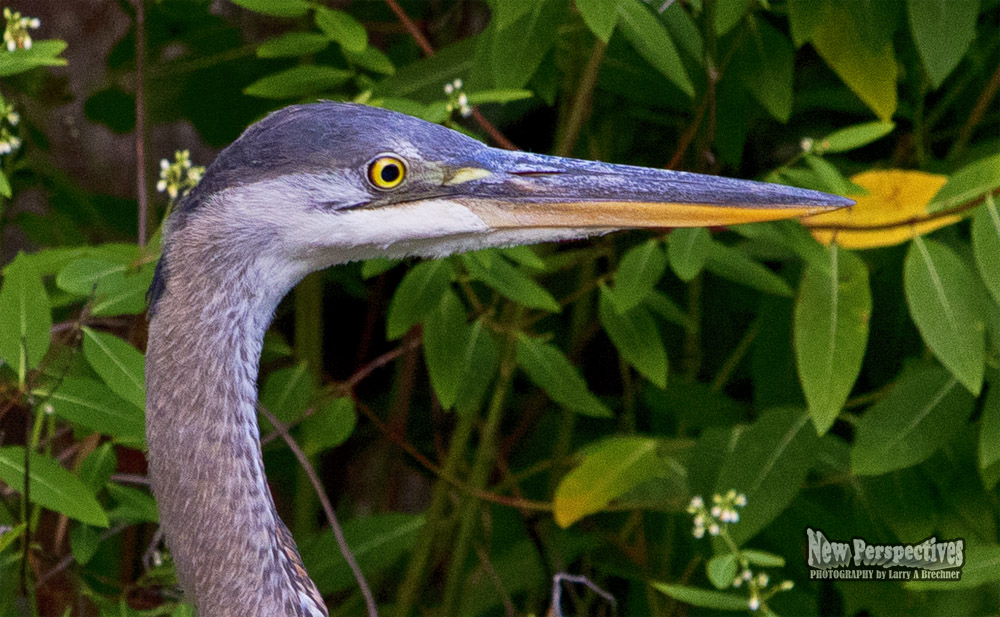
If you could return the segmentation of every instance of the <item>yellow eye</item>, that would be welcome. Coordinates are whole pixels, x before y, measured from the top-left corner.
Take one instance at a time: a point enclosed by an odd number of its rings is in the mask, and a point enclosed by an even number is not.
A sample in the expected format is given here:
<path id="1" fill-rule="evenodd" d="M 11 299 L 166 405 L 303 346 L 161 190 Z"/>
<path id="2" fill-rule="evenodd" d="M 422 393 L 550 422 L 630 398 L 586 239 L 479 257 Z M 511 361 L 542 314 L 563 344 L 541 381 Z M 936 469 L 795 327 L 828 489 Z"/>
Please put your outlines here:
<path id="1" fill-rule="evenodd" d="M 391 189 L 397 187 L 404 179 L 406 172 L 406 168 L 404 162 L 395 156 L 387 155 L 376 157 L 369 165 L 368 170 L 368 180 L 375 187 L 381 189 Z"/>

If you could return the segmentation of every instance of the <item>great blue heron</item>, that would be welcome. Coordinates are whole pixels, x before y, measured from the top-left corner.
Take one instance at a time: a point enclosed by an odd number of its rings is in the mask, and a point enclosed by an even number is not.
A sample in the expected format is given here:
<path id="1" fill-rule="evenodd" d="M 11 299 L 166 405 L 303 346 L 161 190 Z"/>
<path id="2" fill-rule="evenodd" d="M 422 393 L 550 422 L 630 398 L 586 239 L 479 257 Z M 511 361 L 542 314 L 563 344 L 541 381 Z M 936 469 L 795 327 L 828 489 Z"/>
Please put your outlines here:
<path id="1" fill-rule="evenodd" d="M 492 149 L 455 131 L 394 112 L 358 105 L 326 102 L 285 108 L 252 126 L 216 158 L 197 187 L 178 206 L 168 221 L 164 252 L 152 287 L 147 362 L 147 435 L 150 474 L 162 525 L 182 586 L 204 617 L 327 616 L 323 601 L 305 571 L 292 537 L 277 515 L 265 478 L 256 419 L 256 380 L 263 336 L 278 302 L 304 275 L 339 263 L 376 257 L 438 257 L 469 250 L 583 237 L 623 228 L 723 225 L 805 215 L 850 204 L 843 198 L 784 186 Z"/>

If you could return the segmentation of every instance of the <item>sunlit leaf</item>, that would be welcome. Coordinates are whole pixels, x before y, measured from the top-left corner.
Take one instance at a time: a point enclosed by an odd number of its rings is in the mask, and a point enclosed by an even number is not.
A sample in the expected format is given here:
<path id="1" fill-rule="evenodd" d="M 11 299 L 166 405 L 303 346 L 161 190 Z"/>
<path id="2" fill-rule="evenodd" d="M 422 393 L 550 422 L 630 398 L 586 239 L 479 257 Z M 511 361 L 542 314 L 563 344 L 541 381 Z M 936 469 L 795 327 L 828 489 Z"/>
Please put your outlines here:
<path id="1" fill-rule="evenodd" d="M 467 325 L 465 308 L 455 294 L 450 291 L 444 294 L 438 307 L 428 315 L 424 322 L 423 337 L 423 349 L 431 384 L 443 409 L 451 409 L 455 402 L 461 382 L 465 357 L 457 351 L 466 349 L 470 333 Z"/>
<path id="2" fill-rule="evenodd" d="M 978 463 L 981 477 L 983 477 L 986 490 L 992 490 L 999 477 L 995 468 L 1000 462 L 1000 386 L 997 382 L 993 382 L 985 398 L 980 425 L 978 452 Z"/>
<path id="3" fill-rule="evenodd" d="M 617 0 L 576 0 L 576 5 L 584 22 L 594 35 L 605 43 L 609 41 L 618 19 L 616 10 Z M 524 4 L 523 0 L 514 0 Z"/>
<path id="4" fill-rule="evenodd" d="M 661 388 L 666 387 L 667 375 L 667 356 L 663 341 L 651 316 L 643 306 L 634 307 L 625 312 L 618 312 L 607 288 L 601 288 L 599 304 L 599 318 L 603 328 L 624 359 L 654 384 Z"/>
<path id="5" fill-rule="evenodd" d="M 117 458 L 113 443 L 109 441 L 100 445 L 81 462 L 77 470 L 77 475 L 83 484 L 95 495 L 109 482 L 111 476 L 117 468 Z"/>
<path id="6" fill-rule="evenodd" d="M 345 82 L 352 76 L 353 72 L 326 66 L 304 65 L 291 68 L 259 79 L 242 90 L 246 95 L 270 99 L 281 99 L 296 98 L 311 94 L 321 93 L 334 88 Z"/>
<path id="7" fill-rule="evenodd" d="M 861 475 L 876 475 L 912 466 L 928 458 L 938 449 L 947 443 L 961 431 L 974 408 L 975 399 L 955 378 L 939 367 L 934 366 L 906 371 L 886 397 L 866 411 L 855 428 L 855 440 L 851 455 L 851 466 L 854 473 Z"/>
<path id="8" fill-rule="evenodd" d="M 135 488 L 110 483 L 107 485 L 108 493 L 115 504 L 106 512 L 110 520 L 127 524 L 154 523 L 158 522 L 159 518 L 155 500 L 151 495 Z"/>
<path id="9" fill-rule="evenodd" d="M 508 24 L 498 26 L 492 38 L 490 67 L 495 85 L 500 88 L 520 88 L 527 84 L 538 69 L 543 59 L 556 41 L 555 35 L 566 8 L 566 3 L 559 0 L 538 0 L 526 3 L 504 0 L 504 4 L 514 4 L 529 5 L 526 11 L 522 7 L 515 10 L 520 14 Z"/>
<path id="10" fill-rule="evenodd" d="M 569 361 L 558 348 L 522 334 L 518 336 L 517 351 L 517 362 L 534 384 L 544 390 L 553 401 L 574 412 L 593 417 L 612 417 L 612 412 L 598 399 L 591 393 L 580 373 Z"/>
<path id="11" fill-rule="evenodd" d="M 44 455 L 32 452 L 30 456 L 30 501 L 50 510 L 63 514 L 70 518 L 92 525 L 103 527 L 108 527 L 108 519 L 104 511 L 88 488 L 81 482 L 79 478 L 59 465 L 55 460 Z M 25 449 L 20 446 L 0 447 L 0 479 L 18 493 L 24 493 L 25 461 Z"/>
<path id="12" fill-rule="evenodd" d="M 343 524 L 343 532 L 351 551 L 366 577 L 370 578 L 393 565 L 412 548 L 418 533 L 425 523 L 424 517 L 420 515 L 389 513 L 353 519 Z M 327 530 L 315 536 L 311 541 L 300 543 L 302 558 L 307 570 L 322 594 L 332 594 L 345 590 L 357 583 L 349 566 L 342 556 L 334 535 Z"/>
<path id="13" fill-rule="evenodd" d="M 458 413 L 468 415 L 478 411 L 489 386 L 496 374 L 500 361 L 500 348 L 482 319 L 472 325 L 462 357 L 462 372 L 459 389 L 456 397 L 455 408 Z"/>
<path id="14" fill-rule="evenodd" d="M 769 294 L 790 297 L 794 295 L 793 291 L 786 281 L 769 269 L 751 258 L 744 252 L 738 248 L 728 246 L 718 242 L 712 242 L 709 251 L 706 263 L 706 269 L 719 276 Z"/>
<path id="15" fill-rule="evenodd" d="M 534 95 L 530 90 L 518 89 L 493 89 L 467 93 L 468 101 L 469 105 L 477 105 L 489 103 L 505 103 L 530 98 Z"/>
<path id="16" fill-rule="evenodd" d="M 825 2 L 823 17 L 812 24 L 811 40 L 818 53 L 851 90 L 883 121 L 888 122 L 894 114 L 897 106 L 897 65 L 891 39 L 887 39 L 878 49 L 871 49 L 871 37 L 866 36 L 863 20 L 854 19 L 845 4 Z"/>
<path id="17" fill-rule="evenodd" d="M 904 289 L 911 316 L 928 347 L 969 391 L 978 396 L 983 381 L 985 358 L 984 320 L 976 309 L 977 304 L 974 291 L 976 283 L 966 264 L 950 248 L 933 241 L 916 238 L 907 254 L 904 272 Z"/>
<path id="18" fill-rule="evenodd" d="M 36 395 L 44 397 L 52 406 L 56 415 L 68 421 L 112 437 L 123 444 L 135 447 L 144 447 L 144 420 L 143 409 L 121 399 L 104 384 L 95 380 L 67 376 L 57 383 L 55 391 L 50 393 L 48 388 L 36 389 Z"/>
<path id="19" fill-rule="evenodd" d="M 667 260 L 660 242 L 656 240 L 649 240 L 645 243 L 635 246 L 627 251 L 620 262 L 615 277 L 615 283 L 611 290 L 613 300 L 619 312 L 625 312 L 644 301 L 654 289 L 666 270 Z"/>
<path id="20" fill-rule="evenodd" d="M 757 534 L 785 509 L 797 495 L 816 456 L 819 439 L 806 411 L 795 409 L 774 409 L 764 413 L 740 435 L 736 444 L 726 456 L 719 473 L 714 492 L 723 494 L 732 489 L 746 495 L 747 505 L 742 510 L 739 524 L 730 527 L 729 532 L 737 546 Z"/>
<path id="21" fill-rule="evenodd" d="M 860 371 L 868 339 L 868 325 L 872 304 L 867 268 L 861 260 L 850 252 L 839 250 L 834 246 L 829 249 L 831 266 L 828 273 L 808 266 L 803 276 L 795 311 L 794 334 L 797 368 L 813 422 L 818 433 L 823 434 L 830 428 L 847 399 Z"/>
<path id="22" fill-rule="evenodd" d="M 672 231 L 668 239 L 667 248 L 671 268 L 681 280 L 690 281 L 699 274 L 707 258 L 711 243 L 711 239 L 707 230 L 703 228 L 679 228 Z"/>
<path id="23" fill-rule="evenodd" d="M 354 53 L 347 50 L 344 50 L 346 56 L 349 60 L 365 70 L 384 75 L 391 75 L 395 74 L 396 68 L 389 57 L 375 46 L 367 45 L 361 53 Z"/>
<path id="24" fill-rule="evenodd" d="M 748 601 L 747 597 L 733 593 L 727 593 L 711 590 L 706 590 L 689 586 L 654 582 L 649 585 L 668 596 L 682 602 L 696 606 L 715 610 L 738 611 L 748 611 Z"/>
<path id="25" fill-rule="evenodd" d="M 984 205 L 979 208 L 973 217 L 971 232 L 972 236 L 972 247 L 979 273 L 994 300 L 1000 303 L 1000 213 L 993 197 L 988 197 Z"/>
<path id="26" fill-rule="evenodd" d="M 315 19 L 317 27 L 327 35 L 330 39 L 335 41 L 343 47 L 345 51 L 357 54 L 362 53 L 368 45 L 368 36 L 363 26 L 347 13 L 339 10 L 318 6 L 316 8 Z"/>
<path id="27" fill-rule="evenodd" d="M 813 0 L 788 0 L 788 8 L 790 28 L 795 47 L 799 47 L 812 39 L 813 34 L 823 19 L 824 3 Z"/>
<path id="28" fill-rule="evenodd" d="M 409 270 L 398 286 L 390 302 L 387 316 L 386 335 L 388 339 L 397 339 L 408 331 L 412 326 L 421 321 L 437 306 L 442 296 L 449 288 L 452 274 L 452 263 L 447 260 L 433 260 L 419 263 Z"/>
<path id="29" fill-rule="evenodd" d="M 824 158 L 808 153 L 803 156 L 806 163 L 820 183 L 818 188 L 826 192 L 842 195 L 849 195 L 857 193 L 856 187 L 849 182 L 841 173 L 837 167 Z"/>
<path id="30" fill-rule="evenodd" d="M 268 58 L 289 57 L 313 54 L 322 51 L 329 45 L 330 39 L 322 34 L 311 32 L 290 32 L 269 40 L 259 45 L 256 51 L 257 56 L 261 58 Z"/>
<path id="31" fill-rule="evenodd" d="M 27 527 L 26 523 L 22 523 L 13 527 L 9 527 L 0 532 L 0 554 L 23 535 Z"/>
<path id="32" fill-rule="evenodd" d="M 623 33 L 639 54 L 683 92 L 689 96 L 694 96 L 694 86 L 684 67 L 677 50 L 665 27 L 647 7 L 639 0 L 619 0 L 618 7 L 619 22 Z"/>
<path id="33" fill-rule="evenodd" d="M 609 438 L 587 449 L 580 464 L 567 474 L 558 485 L 554 494 L 553 513 L 556 523 L 562 527 L 567 527 L 585 516 L 600 511 L 614 499 L 623 495 L 636 486 L 656 476 L 659 468 L 664 464 L 662 458 L 657 455 L 657 442 L 654 438 L 637 436 L 619 436 Z"/>
<path id="34" fill-rule="evenodd" d="M 746 558 L 749 563 L 764 567 L 775 568 L 785 567 L 786 561 L 784 557 L 763 551 L 752 549 L 742 549 L 741 554 Z"/>
<path id="35" fill-rule="evenodd" d="M 740 22 L 750 6 L 752 0 L 716 0 L 715 13 L 715 28 L 716 34 L 720 37 L 728 32 Z"/>
<path id="36" fill-rule="evenodd" d="M 3 270 L 3 278 L 0 284 L 0 357 L 17 372 L 19 379 L 23 384 L 28 370 L 37 367 L 48 350 L 50 342 L 50 330 L 52 325 L 50 304 L 41 277 L 24 254 L 20 253 Z"/>
<path id="37" fill-rule="evenodd" d="M 928 210 L 934 212 L 950 209 L 964 204 L 989 192 L 996 192 L 1000 185 L 1000 154 L 995 154 L 980 159 L 961 168 L 953 174 L 933 198 Z"/>
<path id="38" fill-rule="evenodd" d="M 880 139 L 894 130 L 896 126 L 894 122 L 871 122 L 847 127 L 834 131 L 819 141 L 817 147 L 821 152 L 832 153 L 846 152 L 869 144 Z"/>
<path id="39" fill-rule="evenodd" d="M 908 0 L 906 4 L 908 12 L 908 20 L 913 38 L 930 82 L 933 88 L 938 88 L 959 63 L 976 35 L 976 25 L 980 4 L 979 0 Z"/>
<path id="40" fill-rule="evenodd" d="M 63 66 L 67 64 L 67 59 L 58 57 L 68 45 L 64 40 L 47 40 L 35 41 L 31 49 L 20 48 L 0 54 L 0 77 L 5 77 L 26 71 L 41 66 Z"/>
<path id="41" fill-rule="evenodd" d="M 310 7 L 310 3 L 305 0 L 232 0 L 234 3 L 252 11 L 266 15 L 278 17 L 298 17 L 305 15 Z"/>
<path id="42" fill-rule="evenodd" d="M 0 196 L 7 198 L 12 197 L 12 189 L 10 185 L 9 180 L 6 173 L 0 170 Z"/>
<path id="43" fill-rule="evenodd" d="M 83 355 L 93 369 L 115 394 L 141 409 L 145 409 L 145 360 L 143 354 L 124 340 L 108 333 L 95 331 L 88 327 L 83 327 Z"/>
<path id="44" fill-rule="evenodd" d="M 860 173 L 850 178 L 852 182 L 866 190 L 868 194 L 851 196 L 857 203 L 852 207 L 802 218 L 801 223 L 809 228 L 817 241 L 827 245 L 835 240 L 840 247 L 861 249 L 893 245 L 958 221 L 959 216 L 945 216 L 923 221 L 928 215 L 927 207 L 931 199 L 947 181 L 947 177 L 919 171 L 899 170 L 881 170 Z"/>

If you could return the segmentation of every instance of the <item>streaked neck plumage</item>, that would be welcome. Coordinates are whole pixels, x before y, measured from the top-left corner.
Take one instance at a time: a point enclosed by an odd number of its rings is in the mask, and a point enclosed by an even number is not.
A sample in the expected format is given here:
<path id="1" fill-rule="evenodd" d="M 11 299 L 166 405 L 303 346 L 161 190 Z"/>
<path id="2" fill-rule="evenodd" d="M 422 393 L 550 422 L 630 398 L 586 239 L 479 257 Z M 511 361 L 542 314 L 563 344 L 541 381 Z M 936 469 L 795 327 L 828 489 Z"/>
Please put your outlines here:
<path id="1" fill-rule="evenodd" d="M 258 365 L 263 336 L 278 302 L 296 279 L 281 280 L 253 255 L 252 238 L 236 239 L 216 225 L 188 225 L 171 234 L 168 245 L 170 275 L 163 278 L 149 327 L 147 359 L 147 434 L 149 470 L 160 511 L 160 519 L 183 586 L 204 617 L 326 617 L 325 605 L 303 568 L 292 537 L 278 516 L 266 481 L 260 447 L 256 413 Z"/>

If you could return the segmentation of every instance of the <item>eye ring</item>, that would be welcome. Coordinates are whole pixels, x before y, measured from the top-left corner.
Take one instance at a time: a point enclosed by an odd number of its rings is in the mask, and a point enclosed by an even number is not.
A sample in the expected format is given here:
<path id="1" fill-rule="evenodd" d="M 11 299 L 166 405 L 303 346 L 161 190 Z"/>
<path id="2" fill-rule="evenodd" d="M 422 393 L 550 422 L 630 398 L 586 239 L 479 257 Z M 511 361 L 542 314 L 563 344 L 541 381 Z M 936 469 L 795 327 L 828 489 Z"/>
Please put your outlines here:
<path id="1" fill-rule="evenodd" d="M 367 178 L 370 184 L 375 188 L 382 190 L 390 190 L 396 188 L 402 183 L 406 176 L 407 170 L 405 162 L 400 158 L 394 155 L 384 154 L 377 157 L 369 163 L 367 173 Z"/>

